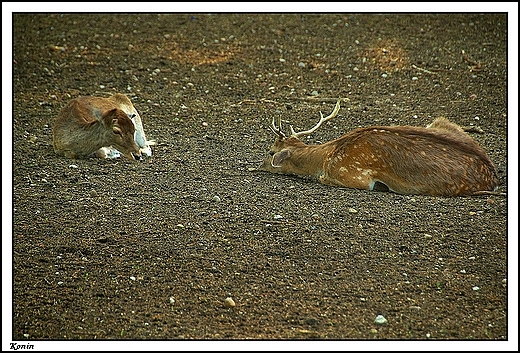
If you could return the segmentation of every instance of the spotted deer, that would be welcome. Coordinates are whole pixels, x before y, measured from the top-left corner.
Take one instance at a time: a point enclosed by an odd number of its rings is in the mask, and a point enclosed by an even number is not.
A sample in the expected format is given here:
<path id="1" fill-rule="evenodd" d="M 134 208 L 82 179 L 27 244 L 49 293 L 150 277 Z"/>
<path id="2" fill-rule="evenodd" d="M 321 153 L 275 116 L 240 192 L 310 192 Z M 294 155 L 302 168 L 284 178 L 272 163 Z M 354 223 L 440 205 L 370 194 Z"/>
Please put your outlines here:
<path id="1" fill-rule="evenodd" d="M 54 123 L 53 130 L 53 146 L 56 153 L 69 158 L 85 158 L 94 155 L 101 158 L 117 158 L 122 154 L 128 158 L 134 159 L 143 155 L 152 156 L 151 146 L 155 143 L 146 139 L 141 119 L 137 111 L 127 96 L 117 93 L 108 98 L 96 97 L 79 97 L 72 100 L 61 110 Z"/>
<path id="2" fill-rule="evenodd" d="M 270 128 L 277 136 L 268 156 L 258 169 L 274 173 L 315 176 L 322 184 L 367 190 L 390 191 L 401 194 L 416 194 L 436 196 L 464 196 L 494 190 L 498 184 L 496 169 L 484 150 L 458 125 L 443 118 L 436 119 L 427 127 L 403 126 L 374 126 L 358 128 L 337 139 L 318 145 L 307 145 L 299 139 L 313 132 L 321 126 L 324 122 L 333 118 L 339 113 L 341 100 L 338 100 L 333 112 L 325 118 L 321 113 L 321 120 L 308 131 L 295 132 L 291 125 L 289 137 L 282 132 L 280 119 L 276 127 L 274 117 Z"/>

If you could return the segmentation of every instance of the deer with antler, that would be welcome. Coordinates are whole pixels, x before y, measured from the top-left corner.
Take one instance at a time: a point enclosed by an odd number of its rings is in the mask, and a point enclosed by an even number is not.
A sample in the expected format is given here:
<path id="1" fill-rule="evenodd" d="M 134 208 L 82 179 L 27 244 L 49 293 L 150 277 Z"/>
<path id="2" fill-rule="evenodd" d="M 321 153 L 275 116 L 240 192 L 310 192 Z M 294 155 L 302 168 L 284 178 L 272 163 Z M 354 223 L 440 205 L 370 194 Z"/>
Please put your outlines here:
<path id="1" fill-rule="evenodd" d="M 307 145 L 299 139 L 315 131 L 325 122 L 335 117 L 339 113 L 341 100 L 338 100 L 332 113 L 325 118 L 321 113 L 321 119 L 314 127 L 307 131 L 297 132 L 290 126 L 291 135 L 288 136 L 282 132 L 280 118 L 276 127 L 274 117 L 270 128 L 277 136 L 268 156 L 258 169 L 274 173 L 315 176 L 322 184 L 369 190 L 390 191 L 401 194 L 417 194 L 437 196 L 464 196 L 494 190 L 498 184 L 496 169 L 484 150 L 458 125 L 443 118 L 437 118 L 427 127 L 403 126 L 372 126 L 355 129 L 339 138 L 319 145 Z"/>

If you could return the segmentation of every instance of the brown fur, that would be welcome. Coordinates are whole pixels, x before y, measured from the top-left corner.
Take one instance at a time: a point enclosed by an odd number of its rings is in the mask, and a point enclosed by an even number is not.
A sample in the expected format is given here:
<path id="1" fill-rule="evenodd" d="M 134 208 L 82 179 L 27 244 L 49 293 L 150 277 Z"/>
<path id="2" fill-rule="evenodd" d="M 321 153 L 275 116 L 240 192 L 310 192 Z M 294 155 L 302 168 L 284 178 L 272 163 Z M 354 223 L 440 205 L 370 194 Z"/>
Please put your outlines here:
<path id="1" fill-rule="evenodd" d="M 56 153 L 69 158 L 86 158 L 95 153 L 99 156 L 103 157 L 102 147 L 112 146 L 130 159 L 134 159 L 133 154 L 140 156 L 140 151 L 134 140 L 135 125 L 123 110 L 114 107 L 109 99 L 94 97 L 80 97 L 70 101 L 61 111 L 55 121 L 53 128 L 53 146 Z M 130 102 L 124 95 L 114 95 L 115 99 L 122 99 L 125 103 Z"/>
<path id="2" fill-rule="evenodd" d="M 377 189 L 380 183 L 385 184 L 389 190 L 402 194 L 418 194 L 438 196 L 453 196 L 470 195 L 479 191 L 494 190 L 498 183 L 495 167 L 483 149 L 457 125 L 444 118 L 438 118 L 428 128 L 408 126 L 375 126 L 356 129 L 335 140 L 319 145 L 307 145 L 294 136 L 286 137 L 278 136 L 270 151 L 272 155 L 266 158 L 259 169 L 282 174 L 313 175 L 323 184 L 370 190 Z"/>

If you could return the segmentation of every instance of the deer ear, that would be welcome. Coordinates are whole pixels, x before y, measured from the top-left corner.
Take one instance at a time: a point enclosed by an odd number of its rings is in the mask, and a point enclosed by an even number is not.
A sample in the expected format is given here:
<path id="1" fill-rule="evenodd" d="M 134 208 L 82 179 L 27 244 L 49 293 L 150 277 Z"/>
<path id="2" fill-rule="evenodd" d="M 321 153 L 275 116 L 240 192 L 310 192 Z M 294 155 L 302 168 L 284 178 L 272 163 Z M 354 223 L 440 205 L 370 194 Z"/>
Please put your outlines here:
<path id="1" fill-rule="evenodd" d="M 104 113 L 101 119 L 102 123 L 107 127 L 111 127 L 117 122 L 117 118 L 116 114 L 117 108 L 114 108 L 114 109 L 107 111 Z"/>
<path id="2" fill-rule="evenodd" d="M 272 161 L 271 163 L 273 167 L 281 167 L 284 161 L 289 157 L 290 157 L 290 151 L 288 150 L 283 150 L 279 152 L 278 152 L 273 156 Z"/>

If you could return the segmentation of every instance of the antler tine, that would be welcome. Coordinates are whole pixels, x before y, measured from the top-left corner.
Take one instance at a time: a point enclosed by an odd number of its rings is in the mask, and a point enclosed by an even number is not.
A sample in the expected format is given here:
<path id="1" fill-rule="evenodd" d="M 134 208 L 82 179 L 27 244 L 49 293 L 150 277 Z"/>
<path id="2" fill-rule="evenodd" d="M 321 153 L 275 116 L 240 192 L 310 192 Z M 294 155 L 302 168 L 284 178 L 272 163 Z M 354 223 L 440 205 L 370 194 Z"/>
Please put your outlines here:
<path id="1" fill-rule="evenodd" d="M 273 117 L 271 126 L 269 128 L 276 134 L 280 137 L 285 138 L 286 138 L 285 134 L 281 131 L 281 119 L 282 118 L 278 117 L 278 128 L 276 127 L 275 122 L 275 118 Z"/>
<path id="2" fill-rule="evenodd" d="M 323 117 L 323 115 L 320 111 L 320 121 L 314 127 L 309 130 L 304 131 L 296 133 L 293 128 L 294 127 L 290 126 L 291 131 L 291 135 L 298 138 L 304 135 L 310 134 L 320 127 L 322 123 L 335 117 L 338 113 L 340 109 L 340 104 L 342 99 L 338 99 L 338 100 L 335 107 L 333 111 L 329 116 L 325 117 Z"/>

